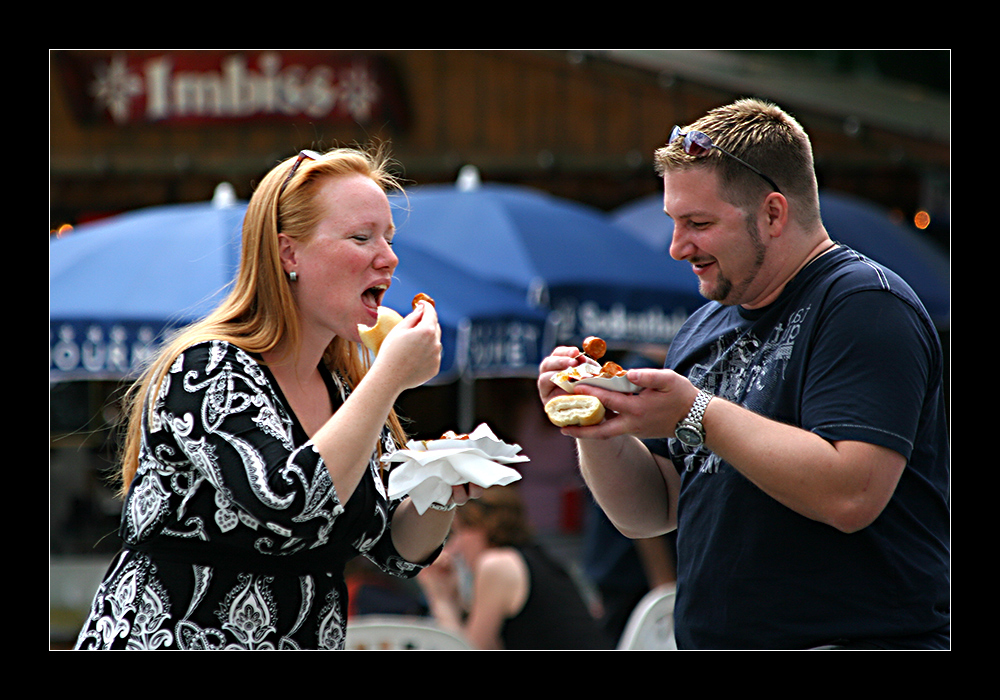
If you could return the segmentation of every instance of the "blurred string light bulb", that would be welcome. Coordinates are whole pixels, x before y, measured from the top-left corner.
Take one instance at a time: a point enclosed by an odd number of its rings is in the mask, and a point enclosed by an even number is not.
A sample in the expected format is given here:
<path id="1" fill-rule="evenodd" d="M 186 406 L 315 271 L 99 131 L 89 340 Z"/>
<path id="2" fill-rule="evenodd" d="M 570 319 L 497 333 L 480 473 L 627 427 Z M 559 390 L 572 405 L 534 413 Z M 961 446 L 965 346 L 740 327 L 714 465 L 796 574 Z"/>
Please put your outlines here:
<path id="1" fill-rule="evenodd" d="M 914 225 L 919 229 L 923 230 L 929 227 L 931 220 L 929 213 L 925 211 L 918 211 L 914 216 Z"/>

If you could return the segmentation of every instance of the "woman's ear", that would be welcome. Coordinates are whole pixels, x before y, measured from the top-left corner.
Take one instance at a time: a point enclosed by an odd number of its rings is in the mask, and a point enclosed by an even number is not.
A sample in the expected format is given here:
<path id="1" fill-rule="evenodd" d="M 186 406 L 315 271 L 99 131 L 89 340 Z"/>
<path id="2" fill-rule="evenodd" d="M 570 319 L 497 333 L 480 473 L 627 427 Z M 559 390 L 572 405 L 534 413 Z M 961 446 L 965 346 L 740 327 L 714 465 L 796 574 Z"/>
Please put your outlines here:
<path id="1" fill-rule="evenodd" d="M 296 269 L 297 263 L 297 242 L 286 234 L 279 233 L 278 236 L 279 259 L 283 269 L 286 274 L 290 273 Z"/>

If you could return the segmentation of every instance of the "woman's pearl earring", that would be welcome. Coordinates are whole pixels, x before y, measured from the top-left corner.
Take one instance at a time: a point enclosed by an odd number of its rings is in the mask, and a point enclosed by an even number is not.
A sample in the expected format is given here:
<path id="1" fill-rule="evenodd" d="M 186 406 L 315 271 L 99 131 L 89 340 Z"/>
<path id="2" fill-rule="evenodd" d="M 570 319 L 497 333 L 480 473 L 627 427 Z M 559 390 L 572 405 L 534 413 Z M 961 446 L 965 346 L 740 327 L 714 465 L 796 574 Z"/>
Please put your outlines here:
<path id="1" fill-rule="evenodd" d="M 289 274 L 289 280 L 294 283 L 297 279 L 297 272 L 293 271 L 292 270 Z"/>

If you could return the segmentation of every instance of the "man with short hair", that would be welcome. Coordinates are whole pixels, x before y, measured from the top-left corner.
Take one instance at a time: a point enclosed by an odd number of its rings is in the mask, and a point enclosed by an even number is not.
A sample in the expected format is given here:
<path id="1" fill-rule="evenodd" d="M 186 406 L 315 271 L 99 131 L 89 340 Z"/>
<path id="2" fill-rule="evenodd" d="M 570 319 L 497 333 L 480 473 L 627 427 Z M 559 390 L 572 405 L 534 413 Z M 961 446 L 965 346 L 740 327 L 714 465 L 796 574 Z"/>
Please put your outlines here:
<path id="1" fill-rule="evenodd" d="M 670 255 L 689 262 L 708 303 L 691 316 L 672 343 L 664 369 L 631 370 L 628 377 L 643 390 L 633 396 L 580 386 L 577 392 L 598 395 L 611 417 L 597 426 L 563 429 L 577 439 L 582 473 L 600 505 L 623 534 L 645 538 L 677 528 L 678 577 L 675 626 L 679 648 L 947 648 L 949 644 L 949 454 L 940 342 L 929 316 L 912 290 L 895 273 L 830 239 L 821 221 L 811 145 L 802 127 L 779 107 L 756 100 L 742 100 L 712 111 L 685 129 L 675 128 L 668 144 L 656 152 L 657 169 L 664 181 L 664 211 L 675 223 Z M 550 374 L 580 362 L 576 348 L 558 348 L 540 365 L 539 390 L 543 403 L 559 392 Z"/>

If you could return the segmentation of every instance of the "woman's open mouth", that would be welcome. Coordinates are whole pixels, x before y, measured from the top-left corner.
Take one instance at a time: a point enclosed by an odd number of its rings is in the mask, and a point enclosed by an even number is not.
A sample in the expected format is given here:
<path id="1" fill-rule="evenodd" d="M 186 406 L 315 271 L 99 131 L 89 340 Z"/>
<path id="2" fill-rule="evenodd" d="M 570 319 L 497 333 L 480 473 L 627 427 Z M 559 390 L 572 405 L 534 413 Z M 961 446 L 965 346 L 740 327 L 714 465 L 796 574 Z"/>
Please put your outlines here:
<path id="1" fill-rule="evenodd" d="M 388 288 L 388 284 L 381 284 L 368 288 L 362 295 L 362 300 L 367 307 L 377 312 L 385 293 Z"/>

